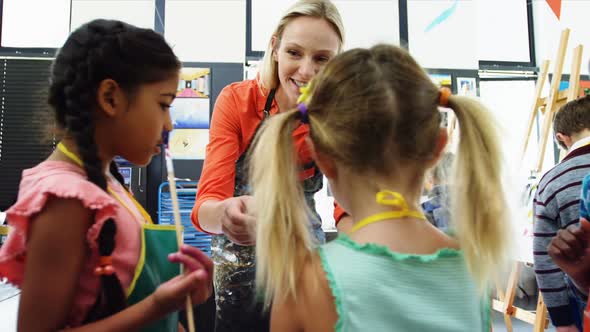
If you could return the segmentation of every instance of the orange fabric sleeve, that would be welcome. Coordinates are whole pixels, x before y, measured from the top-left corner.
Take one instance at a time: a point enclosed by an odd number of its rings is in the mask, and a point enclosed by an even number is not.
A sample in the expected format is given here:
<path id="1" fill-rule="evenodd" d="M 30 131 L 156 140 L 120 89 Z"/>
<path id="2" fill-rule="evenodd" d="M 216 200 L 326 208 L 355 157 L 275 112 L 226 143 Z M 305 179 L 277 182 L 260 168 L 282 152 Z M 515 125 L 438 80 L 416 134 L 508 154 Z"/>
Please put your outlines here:
<path id="1" fill-rule="evenodd" d="M 209 200 L 215 200 L 220 201 L 233 196 L 235 179 L 235 163 L 239 156 L 240 123 L 237 111 L 237 107 L 232 88 L 229 86 L 222 90 L 216 101 L 210 127 L 209 138 L 209 142 L 206 149 L 206 155 L 201 176 L 199 181 L 196 201 L 191 213 L 191 218 L 192 222 L 198 230 L 207 233 L 200 227 L 198 217 L 198 210 L 203 202 Z"/>
<path id="2" fill-rule="evenodd" d="M 335 225 L 339 225 L 338 224 L 343 217 L 348 215 L 339 205 L 334 199 L 334 211 L 333 215 L 335 220 Z"/>

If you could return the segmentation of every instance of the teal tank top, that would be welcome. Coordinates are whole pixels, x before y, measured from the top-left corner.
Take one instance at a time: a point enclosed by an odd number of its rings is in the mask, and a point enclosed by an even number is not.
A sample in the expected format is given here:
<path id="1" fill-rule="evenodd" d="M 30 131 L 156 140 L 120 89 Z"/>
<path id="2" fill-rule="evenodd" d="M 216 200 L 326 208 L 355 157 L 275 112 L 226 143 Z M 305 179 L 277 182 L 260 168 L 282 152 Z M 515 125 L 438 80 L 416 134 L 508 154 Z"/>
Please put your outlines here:
<path id="1" fill-rule="evenodd" d="M 415 255 L 396 253 L 384 246 L 373 244 L 358 244 L 345 235 L 340 235 L 337 239 L 319 248 L 322 265 L 334 297 L 339 318 L 335 328 L 337 332 L 356 332 L 360 331 L 383 332 L 410 331 L 415 332 L 465 332 L 490 331 L 490 299 L 480 295 L 474 282 L 469 273 L 461 251 L 450 249 L 443 249 L 432 255 Z"/>

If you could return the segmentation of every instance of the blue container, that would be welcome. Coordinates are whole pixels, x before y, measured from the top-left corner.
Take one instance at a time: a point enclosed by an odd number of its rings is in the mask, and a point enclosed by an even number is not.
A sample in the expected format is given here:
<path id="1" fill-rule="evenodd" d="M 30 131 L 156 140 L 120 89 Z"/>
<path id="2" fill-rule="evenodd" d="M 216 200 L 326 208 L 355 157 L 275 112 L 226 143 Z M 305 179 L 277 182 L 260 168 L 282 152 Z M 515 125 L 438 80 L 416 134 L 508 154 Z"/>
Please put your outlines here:
<path id="1" fill-rule="evenodd" d="M 211 235 L 198 231 L 191 222 L 190 215 L 195 202 L 197 191 L 197 182 L 177 181 L 176 185 L 181 223 L 184 228 L 183 237 L 186 244 L 191 245 L 198 248 L 209 256 L 211 256 Z M 168 182 L 164 182 L 159 186 L 158 195 L 158 218 L 159 224 L 165 224 L 174 225 L 173 206 Z"/>

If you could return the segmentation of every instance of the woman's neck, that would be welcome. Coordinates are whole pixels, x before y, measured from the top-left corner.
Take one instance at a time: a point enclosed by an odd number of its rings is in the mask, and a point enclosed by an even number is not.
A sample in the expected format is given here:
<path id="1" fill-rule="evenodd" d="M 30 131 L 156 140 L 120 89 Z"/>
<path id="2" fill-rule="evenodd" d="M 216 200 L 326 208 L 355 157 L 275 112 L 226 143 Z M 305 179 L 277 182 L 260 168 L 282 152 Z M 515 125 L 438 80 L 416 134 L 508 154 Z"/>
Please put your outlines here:
<path id="1" fill-rule="evenodd" d="M 275 100 L 278 106 L 278 113 L 282 112 L 295 108 L 296 105 L 290 101 L 288 96 L 286 94 L 285 90 L 279 85 L 277 88 L 275 95 Z"/>

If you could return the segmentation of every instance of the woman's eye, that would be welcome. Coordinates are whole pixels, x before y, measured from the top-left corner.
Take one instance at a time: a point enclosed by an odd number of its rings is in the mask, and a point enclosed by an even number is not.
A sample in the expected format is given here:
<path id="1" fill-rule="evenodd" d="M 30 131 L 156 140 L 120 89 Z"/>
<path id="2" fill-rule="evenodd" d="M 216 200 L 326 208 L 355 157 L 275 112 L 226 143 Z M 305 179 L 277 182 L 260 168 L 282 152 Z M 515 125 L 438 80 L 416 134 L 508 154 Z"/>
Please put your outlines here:
<path id="1" fill-rule="evenodd" d="M 287 53 L 292 56 L 297 56 L 300 54 L 296 51 L 292 50 L 288 50 Z"/>

